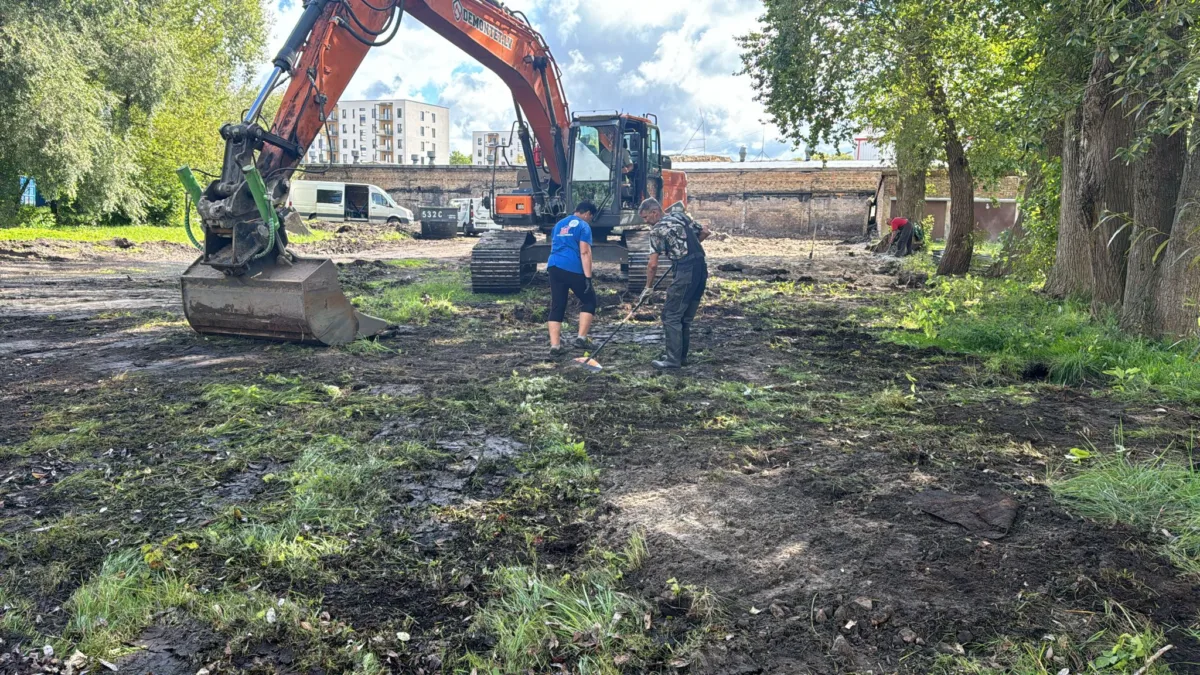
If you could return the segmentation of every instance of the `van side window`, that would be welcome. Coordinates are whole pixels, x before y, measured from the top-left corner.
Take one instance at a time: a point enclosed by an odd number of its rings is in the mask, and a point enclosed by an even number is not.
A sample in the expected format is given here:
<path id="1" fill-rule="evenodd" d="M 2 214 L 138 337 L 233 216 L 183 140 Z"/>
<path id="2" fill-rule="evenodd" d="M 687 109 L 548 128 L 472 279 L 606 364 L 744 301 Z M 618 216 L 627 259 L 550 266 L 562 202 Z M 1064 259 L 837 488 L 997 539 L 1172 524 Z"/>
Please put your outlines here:
<path id="1" fill-rule="evenodd" d="M 389 205 L 383 195 L 379 193 L 372 193 L 372 199 L 373 203 L 379 206 L 387 207 Z"/>
<path id="2" fill-rule="evenodd" d="M 316 201 L 323 204 L 342 204 L 343 193 L 341 191 L 333 190 L 328 190 L 318 189 Z"/>

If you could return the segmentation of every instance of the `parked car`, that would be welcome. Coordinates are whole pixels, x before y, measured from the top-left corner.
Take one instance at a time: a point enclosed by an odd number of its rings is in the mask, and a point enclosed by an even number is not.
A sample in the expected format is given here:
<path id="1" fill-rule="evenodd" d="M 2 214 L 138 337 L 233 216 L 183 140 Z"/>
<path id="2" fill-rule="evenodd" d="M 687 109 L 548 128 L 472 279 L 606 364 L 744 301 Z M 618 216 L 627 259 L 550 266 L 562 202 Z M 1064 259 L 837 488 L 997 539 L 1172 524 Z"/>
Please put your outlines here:
<path id="1" fill-rule="evenodd" d="M 502 229 L 502 226 L 492 220 L 489 209 L 484 205 L 482 198 L 451 199 L 449 205 L 459 207 L 459 217 L 458 222 L 459 232 L 465 236 L 479 235 L 483 232 Z"/>
<path id="2" fill-rule="evenodd" d="M 414 217 L 410 210 L 400 206 L 382 189 L 375 185 L 319 181 L 292 181 L 288 204 L 303 217 L 310 219 L 318 218 L 331 221 L 362 221 L 385 222 L 391 225 L 413 223 Z"/>

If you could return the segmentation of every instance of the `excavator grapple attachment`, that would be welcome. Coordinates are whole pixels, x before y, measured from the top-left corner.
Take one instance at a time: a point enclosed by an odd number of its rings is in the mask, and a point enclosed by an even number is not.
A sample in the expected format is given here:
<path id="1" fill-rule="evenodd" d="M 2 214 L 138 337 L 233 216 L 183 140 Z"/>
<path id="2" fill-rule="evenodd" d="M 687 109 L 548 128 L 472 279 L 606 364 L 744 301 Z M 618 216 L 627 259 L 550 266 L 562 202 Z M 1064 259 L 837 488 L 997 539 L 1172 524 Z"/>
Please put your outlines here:
<path id="1" fill-rule="evenodd" d="M 181 277 L 184 312 L 191 327 L 199 333 L 244 336 L 288 341 L 339 345 L 382 332 L 387 322 L 356 311 L 343 293 L 337 277 L 337 268 L 331 260 L 297 258 L 291 265 L 266 264 L 243 275 L 228 275 L 198 260 Z"/>

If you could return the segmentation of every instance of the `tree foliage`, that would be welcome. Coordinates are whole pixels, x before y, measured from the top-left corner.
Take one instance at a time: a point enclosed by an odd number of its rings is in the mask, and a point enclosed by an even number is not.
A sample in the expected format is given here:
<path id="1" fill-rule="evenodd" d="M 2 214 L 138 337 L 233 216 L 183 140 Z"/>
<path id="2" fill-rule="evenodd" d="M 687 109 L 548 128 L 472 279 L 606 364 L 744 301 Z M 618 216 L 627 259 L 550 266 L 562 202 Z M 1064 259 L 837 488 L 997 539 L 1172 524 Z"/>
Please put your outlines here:
<path id="1" fill-rule="evenodd" d="M 451 153 L 449 164 L 453 165 L 471 165 L 472 161 L 471 156 L 456 150 Z"/>
<path id="2" fill-rule="evenodd" d="M 18 201 L 19 176 L 34 177 L 42 194 L 76 213 L 100 215 L 116 214 L 132 220 L 163 217 L 170 209 L 169 175 L 184 161 L 204 166 L 220 153 L 219 123 L 236 113 L 237 102 L 265 36 L 263 9 L 257 0 L 0 0 L 0 116 L 5 120 L 6 140 L 0 146 L 0 209 L 13 209 Z"/>
<path id="3" fill-rule="evenodd" d="M 744 65 L 774 121 L 794 142 L 833 143 L 846 139 L 852 130 L 868 126 L 881 131 L 911 166 L 903 167 L 915 181 L 938 147 L 949 168 L 952 191 L 951 225 L 940 272 L 963 273 L 970 263 L 974 180 L 1003 176 L 1012 171 L 1017 153 L 1009 114 L 1018 98 L 1023 70 L 1013 66 L 1027 39 L 1018 12 L 1002 2 L 987 0 L 767 0 L 762 29 L 741 38 Z"/>

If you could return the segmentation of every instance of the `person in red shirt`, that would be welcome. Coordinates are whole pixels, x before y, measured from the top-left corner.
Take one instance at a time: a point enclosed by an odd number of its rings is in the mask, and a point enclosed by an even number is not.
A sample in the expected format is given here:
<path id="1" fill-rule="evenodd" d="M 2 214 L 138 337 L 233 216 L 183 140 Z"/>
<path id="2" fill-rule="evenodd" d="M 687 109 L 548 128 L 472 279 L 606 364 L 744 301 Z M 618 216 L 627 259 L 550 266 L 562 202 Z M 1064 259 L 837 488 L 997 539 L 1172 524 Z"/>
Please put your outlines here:
<path id="1" fill-rule="evenodd" d="M 912 223 L 909 219 L 902 217 L 897 217 L 890 220 L 891 234 L 891 239 L 889 244 L 888 253 L 900 257 L 911 255 L 914 251 L 914 227 Z"/>

